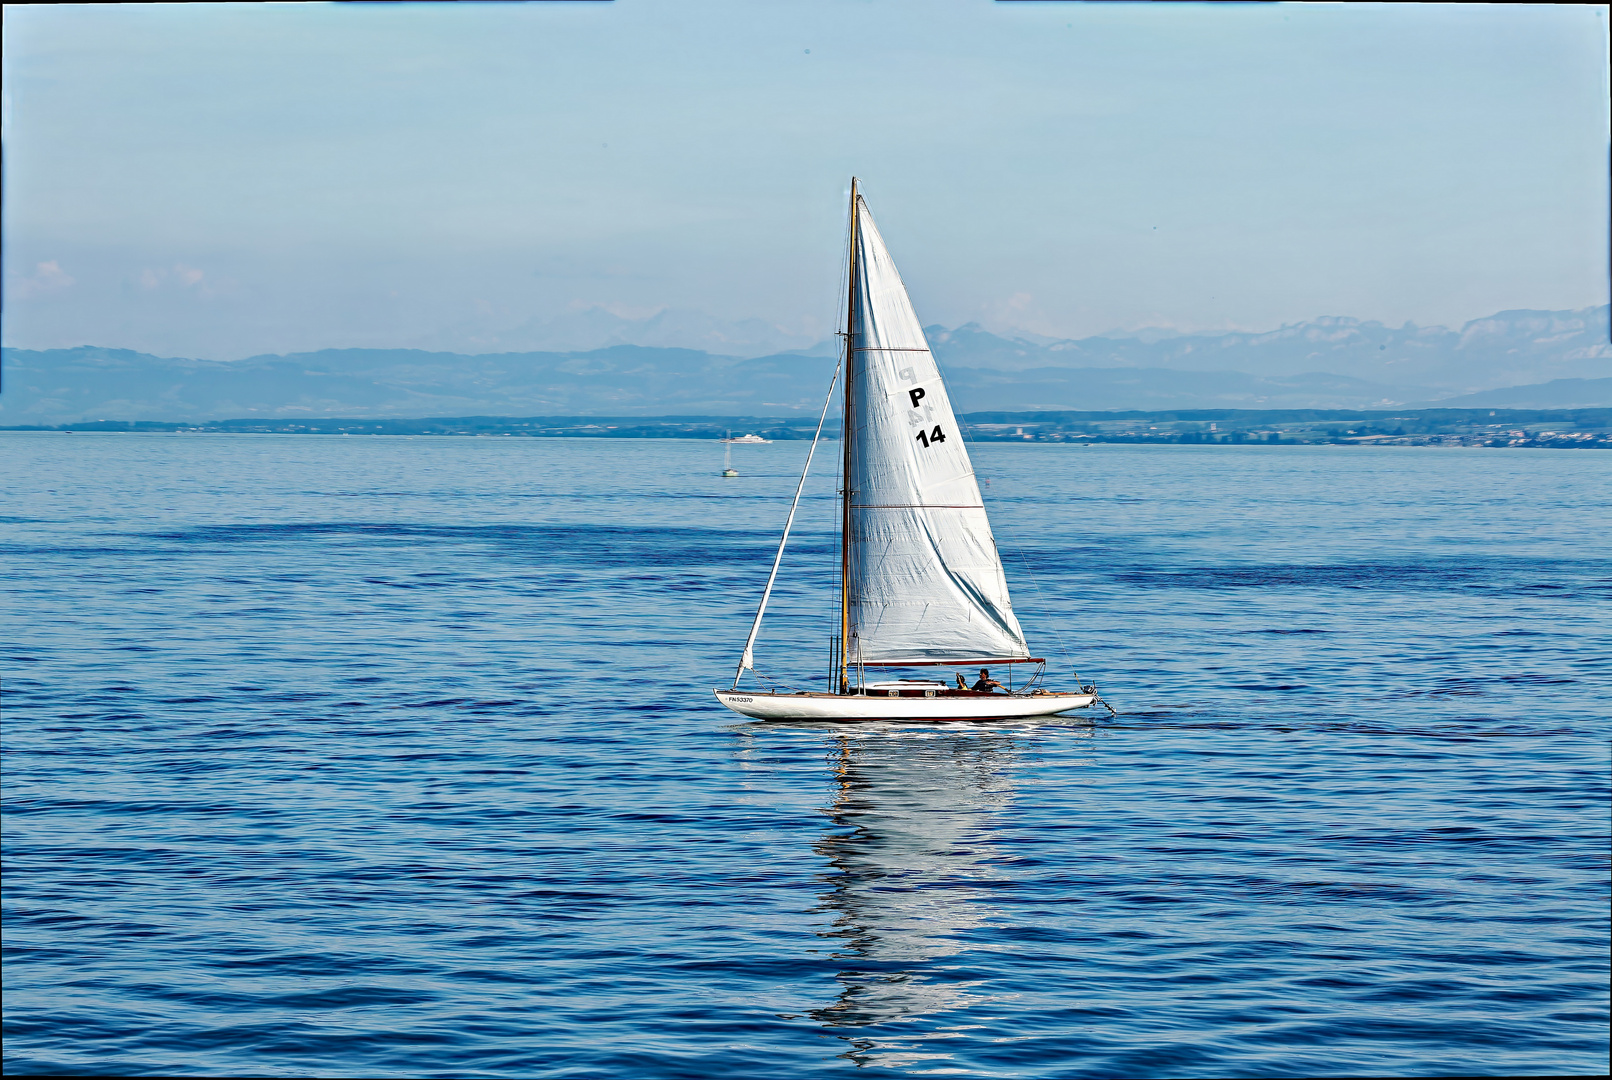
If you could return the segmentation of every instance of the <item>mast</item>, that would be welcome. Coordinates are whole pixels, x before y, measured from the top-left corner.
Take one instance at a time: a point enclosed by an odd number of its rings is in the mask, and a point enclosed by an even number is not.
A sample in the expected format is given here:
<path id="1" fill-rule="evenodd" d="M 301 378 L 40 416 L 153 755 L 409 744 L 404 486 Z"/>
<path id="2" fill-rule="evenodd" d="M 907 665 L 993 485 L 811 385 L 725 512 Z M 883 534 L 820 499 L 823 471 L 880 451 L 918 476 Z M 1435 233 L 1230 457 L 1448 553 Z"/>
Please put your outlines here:
<path id="1" fill-rule="evenodd" d="M 841 532 L 841 571 L 839 677 L 839 693 L 848 691 L 847 669 L 849 650 L 851 505 L 852 449 L 854 435 L 853 414 L 853 388 L 856 378 L 854 333 L 858 276 L 857 268 L 858 216 L 857 209 L 858 181 L 853 175 L 850 200 L 850 228 L 849 237 L 847 319 L 845 335 L 845 374 L 842 425 L 842 466 L 841 489 L 842 509 Z"/>

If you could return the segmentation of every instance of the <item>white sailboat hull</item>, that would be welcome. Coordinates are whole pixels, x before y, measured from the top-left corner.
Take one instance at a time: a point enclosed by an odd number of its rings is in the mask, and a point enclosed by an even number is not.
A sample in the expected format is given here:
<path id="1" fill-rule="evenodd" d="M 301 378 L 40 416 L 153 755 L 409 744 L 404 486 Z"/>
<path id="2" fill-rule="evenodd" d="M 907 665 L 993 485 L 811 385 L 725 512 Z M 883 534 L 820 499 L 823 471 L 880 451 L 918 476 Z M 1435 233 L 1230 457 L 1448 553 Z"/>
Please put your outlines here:
<path id="1" fill-rule="evenodd" d="M 944 720 L 990 720 L 1050 716 L 1089 706 L 1097 699 L 1092 694 L 1052 693 L 1040 695 L 976 694 L 937 697 L 858 695 L 756 693 L 715 689 L 714 694 L 723 705 L 739 714 L 761 720 L 806 720 L 831 721 L 885 720 L 939 721 Z"/>

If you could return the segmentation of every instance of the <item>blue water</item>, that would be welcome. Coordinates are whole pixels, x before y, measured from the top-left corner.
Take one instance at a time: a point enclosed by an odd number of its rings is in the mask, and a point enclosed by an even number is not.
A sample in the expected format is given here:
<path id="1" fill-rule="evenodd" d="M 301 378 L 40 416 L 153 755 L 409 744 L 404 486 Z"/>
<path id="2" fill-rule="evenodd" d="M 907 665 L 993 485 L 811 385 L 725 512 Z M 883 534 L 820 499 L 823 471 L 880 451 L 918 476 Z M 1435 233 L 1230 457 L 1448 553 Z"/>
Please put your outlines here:
<path id="1" fill-rule="evenodd" d="M 0 436 L 4 468 L 6 911 L 7 1071 L 38 1073 L 413 1077 L 840 1076 L 1123 1077 L 1596 1073 L 1606 1065 L 1607 827 L 1611 453 L 1320 447 L 978 446 L 975 454 L 1026 632 L 1066 687 L 1071 663 L 1120 710 L 1035 724 L 757 725 L 718 709 L 709 691 L 730 678 L 805 445 L 737 449 L 738 480 L 721 480 L 719 447 L 678 441 L 27 434 Z M 823 681 L 832 601 L 831 482 L 814 480 L 757 661 L 769 675 Z"/>

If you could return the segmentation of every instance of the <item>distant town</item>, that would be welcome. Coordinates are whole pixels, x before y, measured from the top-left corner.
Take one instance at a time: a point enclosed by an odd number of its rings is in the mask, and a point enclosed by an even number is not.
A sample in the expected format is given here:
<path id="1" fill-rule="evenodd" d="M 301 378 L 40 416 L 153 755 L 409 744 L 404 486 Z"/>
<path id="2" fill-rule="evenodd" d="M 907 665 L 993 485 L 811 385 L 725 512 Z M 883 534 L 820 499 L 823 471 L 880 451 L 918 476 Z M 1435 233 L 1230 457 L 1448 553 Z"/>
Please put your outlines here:
<path id="1" fill-rule="evenodd" d="M 1205 410 L 1136 412 L 981 412 L 961 416 L 967 438 L 983 442 L 1126 443 L 1260 445 L 1367 445 L 1525 448 L 1612 449 L 1612 407 L 1563 410 L 1430 409 L 1386 411 L 1320 410 Z M 401 419 L 239 419 L 188 424 L 151 421 L 89 421 L 51 426 L 21 425 L 0 430 L 76 433 L 186 433 L 716 439 L 731 435 L 755 434 L 772 441 L 810 440 L 816 423 L 800 418 L 703 416 L 627 417 L 546 416 L 548 417 L 473 417 Z M 831 422 L 824 434 L 837 439 L 837 426 Z"/>
<path id="2" fill-rule="evenodd" d="M 965 419 L 975 441 L 1007 441 L 1293 445 L 1307 444 L 1477 447 L 1612 448 L 1612 409 L 1540 410 L 1425 409 L 1370 412 L 1225 410 L 1193 413 L 1134 413 L 1091 418 L 1091 414 L 972 414 Z"/>

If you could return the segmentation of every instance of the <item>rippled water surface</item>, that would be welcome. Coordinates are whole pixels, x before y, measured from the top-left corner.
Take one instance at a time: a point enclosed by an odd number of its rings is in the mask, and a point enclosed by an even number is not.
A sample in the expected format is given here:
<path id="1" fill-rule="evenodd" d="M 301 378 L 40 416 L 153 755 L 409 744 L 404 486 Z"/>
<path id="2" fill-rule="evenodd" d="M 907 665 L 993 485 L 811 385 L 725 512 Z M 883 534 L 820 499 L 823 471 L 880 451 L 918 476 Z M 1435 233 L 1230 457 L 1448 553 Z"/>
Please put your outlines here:
<path id="1" fill-rule="evenodd" d="M 406 1077 L 836 1076 L 1123 1077 L 1596 1073 L 1605 1066 L 1610 454 L 1564 451 L 982 445 L 974 450 L 1022 619 L 1056 686 L 1094 680 L 1120 712 L 1017 725 L 758 725 L 719 709 L 709 691 L 730 678 L 805 446 L 739 447 L 740 479 L 721 480 L 719 447 L 673 440 L 3 435 L 4 498 L 7 1066 L 10 1072 Z M 833 573 L 831 481 L 814 480 L 757 661 L 771 676 L 823 681 Z"/>

